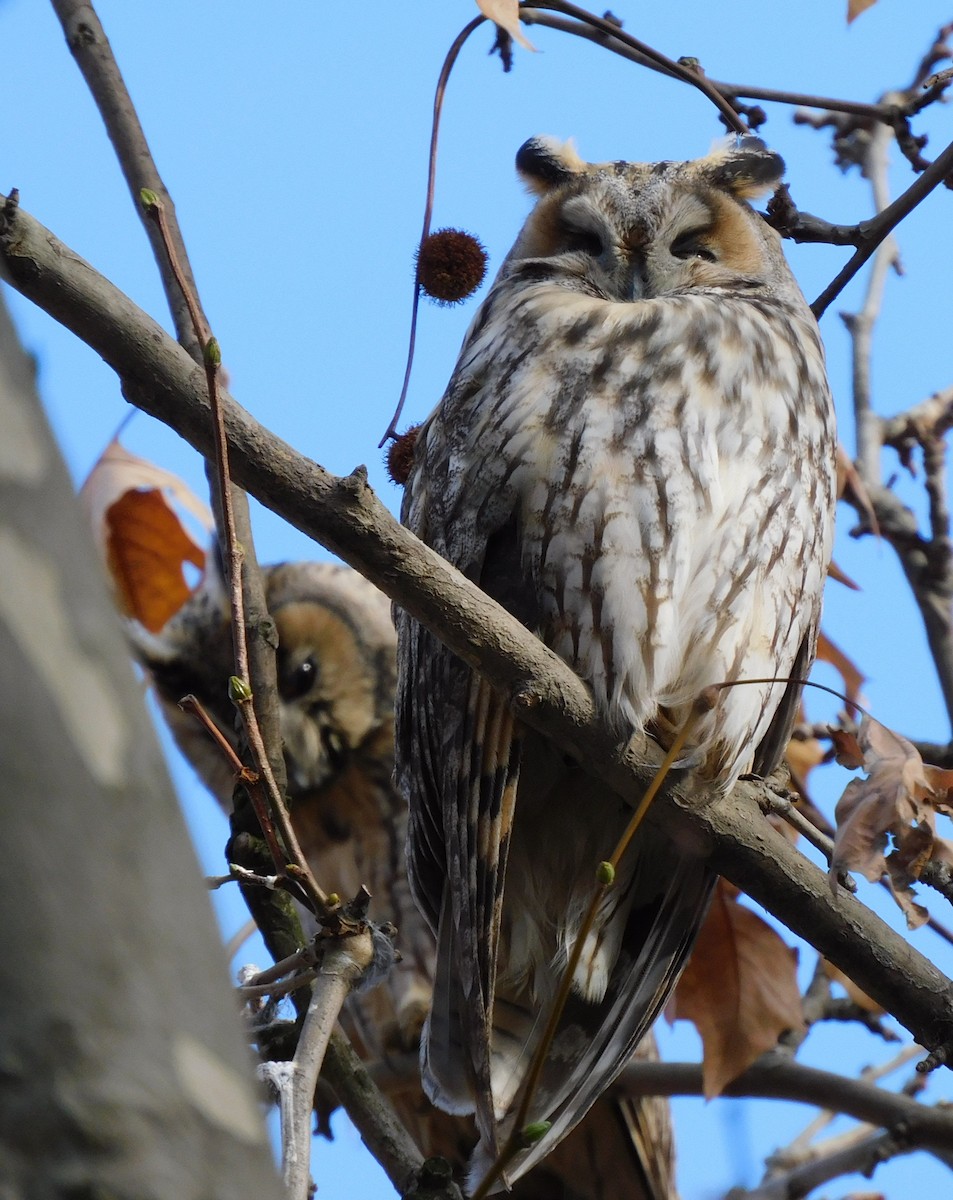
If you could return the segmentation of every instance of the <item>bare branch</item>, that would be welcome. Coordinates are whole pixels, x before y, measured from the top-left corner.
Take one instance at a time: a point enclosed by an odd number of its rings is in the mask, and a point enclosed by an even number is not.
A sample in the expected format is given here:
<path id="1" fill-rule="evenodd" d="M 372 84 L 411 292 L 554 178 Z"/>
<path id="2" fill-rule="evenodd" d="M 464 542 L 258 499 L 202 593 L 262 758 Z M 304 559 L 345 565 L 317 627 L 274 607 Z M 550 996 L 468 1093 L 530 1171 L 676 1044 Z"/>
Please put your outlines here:
<path id="1" fill-rule="evenodd" d="M 104 30 L 90 0 L 51 0 L 70 49 L 97 105 L 139 215 L 149 237 L 179 341 L 196 362 L 203 363 L 203 351 L 211 330 L 201 308 L 198 291 L 173 201 L 160 176 L 134 106 Z M 232 527 L 231 543 L 242 547 L 241 594 L 242 620 L 234 624 L 249 660 L 247 669 L 253 695 L 254 720 L 260 728 L 259 768 L 267 761 L 277 796 L 283 796 L 287 786 L 280 733 L 275 658 L 276 635 L 265 604 L 264 587 L 256 559 L 247 498 L 235 489 L 224 491 L 210 479 L 219 531 Z M 155 195 L 162 221 L 154 220 L 140 200 L 144 190 Z M 224 506 L 232 510 L 228 522 L 219 519 Z"/>
<path id="2" fill-rule="evenodd" d="M 911 1148 L 917 1146 L 935 1153 L 945 1161 L 953 1162 L 953 1111 L 941 1106 L 927 1106 L 905 1095 L 888 1091 L 871 1083 L 802 1065 L 771 1054 L 756 1062 L 725 1088 L 723 1095 L 768 1099 L 793 1100 L 826 1109 L 832 1109 L 879 1128 L 905 1127 Z M 701 1065 L 686 1063 L 632 1061 L 619 1078 L 626 1095 L 703 1095 Z"/>
<path id="3" fill-rule="evenodd" d="M 860 223 L 857 227 L 862 239 L 854 255 L 812 305 L 815 316 L 819 319 L 831 303 L 876 251 L 878 246 L 886 239 L 897 225 L 924 200 L 926 196 L 953 174 L 953 143 L 951 143 L 930 166 L 905 192 L 874 219 Z"/>
<path id="4" fill-rule="evenodd" d="M 310 1153 L 312 1112 L 318 1077 L 335 1022 L 353 985 L 374 958 L 370 932 L 366 931 L 326 950 L 315 981 L 292 1063 L 263 1063 L 260 1070 L 277 1090 L 281 1114 L 283 1177 L 290 1200 L 310 1200 Z"/>
<path id="5" fill-rule="evenodd" d="M 878 1165 L 892 1158 L 908 1153 L 913 1149 L 908 1143 L 903 1128 L 870 1135 L 863 1128 L 845 1140 L 847 1144 L 790 1171 L 772 1176 L 754 1189 L 731 1189 L 725 1200 L 799 1200 L 827 1181 L 856 1172 L 870 1177 Z"/>

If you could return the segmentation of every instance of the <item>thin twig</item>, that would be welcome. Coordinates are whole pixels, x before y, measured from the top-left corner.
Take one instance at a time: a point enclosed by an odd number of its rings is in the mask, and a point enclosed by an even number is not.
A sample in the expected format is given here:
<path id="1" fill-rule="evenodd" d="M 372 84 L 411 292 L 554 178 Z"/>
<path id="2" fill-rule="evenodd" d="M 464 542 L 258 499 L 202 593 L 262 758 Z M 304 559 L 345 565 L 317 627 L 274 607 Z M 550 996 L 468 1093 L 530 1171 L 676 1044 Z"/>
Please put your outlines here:
<path id="1" fill-rule="evenodd" d="M 672 59 L 624 31 L 616 24 L 566 0 L 533 0 L 525 6 L 529 10 L 552 11 L 563 14 L 600 33 L 609 41 L 617 43 L 637 53 L 647 63 L 655 64 L 660 70 L 701 91 L 716 108 L 729 130 L 740 135 L 748 133 L 747 125 L 716 85 L 701 72 L 690 65 Z M 521 5 L 521 17 L 524 10 Z M 570 32 L 576 32 L 565 27 Z"/>
<path id="2" fill-rule="evenodd" d="M 293 1060 L 290 1064 L 264 1063 L 259 1070 L 274 1086 L 280 1098 L 283 1177 L 290 1200 L 309 1200 L 311 1117 L 318 1076 L 336 1020 L 353 984 L 374 958 L 370 932 L 365 932 L 327 950 L 317 975 Z"/>
<path id="3" fill-rule="evenodd" d="M 428 166 L 428 181 L 422 232 L 419 245 L 423 246 L 429 234 L 434 202 L 439 131 L 444 98 L 451 71 L 463 46 L 471 34 L 488 19 L 482 15 L 471 20 L 457 36 L 446 56 L 439 75 L 434 98 Z M 414 358 L 421 289 L 419 275 L 415 275 L 408 349 L 402 388 L 395 411 L 378 446 L 379 450 L 388 439 L 397 437 L 397 426 L 407 397 Z"/>
<path id="4" fill-rule="evenodd" d="M 98 108 L 138 212 L 147 230 L 179 341 L 196 362 L 202 363 L 210 331 L 199 302 L 198 291 L 173 202 L 162 181 L 128 90 L 91 0 L 51 0 L 69 46 Z M 273 624 L 268 620 L 263 583 L 255 555 L 247 498 L 237 490 L 227 498 L 232 509 L 231 523 L 244 553 L 243 591 L 250 624 L 242 627 L 246 658 L 250 658 L 256 720 L 263 733 L 256 740 L 268 750 L 255 761 L 260 774 L 275 776 L 275 793 L 282 797 L 286 788 L 277 694 Z M 155 207 L 142 205 L 143 190 L 156 199 Z M 270 762 L 270 772 L 261 769 L 264 757 Z M 227 497 L 223 491 L 216 507 L 221 508 Z M 241 677 L 250 678 L 247 667 Z"/>
<path id="5" fill-rule="evenodd" d="M 253 919 L 249 919 L 225 942 L 225 952 L 226 958 L 229 963 L 233 960 L 243 945 L 258 932 L 257 924 Z"/>
<path id="6" fill-rule="evenodd" d="M 799 1200 L 827 1181 L 852 1173 L 860 1173 L 869 1177 L 880 1163 L 910 1152 L 913 1148 L 908 1143 L 903 1128 L 870 1135 L 864 1129 L 858 1132 L 851 1144 L 811 1163 L 773 1177 L 752 1189 L 732 1189 L 725 1200 Z"/>
<path id="7" fill-rule="evenodd" d="M 858 312 L 841 314 L 851 338 L 852 356 L 853 398 L 857 443 L 856 466 L 862 480 L 868 488 L 880 485 L 880 424 L 873 412 L 871 392 L 870 365 L 873 329 L 881 309 L 887 271 L 898 264 L 898 252 L 894 239 L 887 237 L 876 249 L 861 308 Z M 873 130 L 868 140 L 863 163 L 863 172 L 871 187 L 875 213 L 880 214 L 890 207 L 888 187 L 889 146 L 893 139 L 889 130 L 881 126 Z"/>
<path id="8" fill-rule="evenodd" d="M 288 994 L 311 983 L 318 978 L 318 972 L 314 968 L 293 976 L 268 984 L 243 984 L 237 987 L 236 992 L 240 999 L 247 1000 L 268 996 L 274 999 Z"/>
<path id="9" fill-rule="evenodd" d="M 860 224 L 858 228 L 863 240 L 853 256 L 811 306 L 815 315 L 819 320 L 830 304 L 871 257 L 880 245 L 906 216 L 953 173 L 953 143 L 951 143 L 930 166 L 905 192 L 874 219 Z"/>

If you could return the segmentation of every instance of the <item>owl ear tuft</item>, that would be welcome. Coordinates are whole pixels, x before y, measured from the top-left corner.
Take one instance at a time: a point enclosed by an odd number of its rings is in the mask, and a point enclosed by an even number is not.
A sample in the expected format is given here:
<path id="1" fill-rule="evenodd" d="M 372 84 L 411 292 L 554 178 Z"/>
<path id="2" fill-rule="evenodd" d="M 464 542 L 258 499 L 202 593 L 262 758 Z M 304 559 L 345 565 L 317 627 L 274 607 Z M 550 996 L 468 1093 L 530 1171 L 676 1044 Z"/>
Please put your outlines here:
<path id="1" fill-rule="evenodd" d="M 704 161 L 708 177 L 714 185 L 724 189 L 740 199 L 750 199 L 755 198 L 774 188 L 780 182 L 785 170 L 785 164 L 780 155 L 769 149 L 762 140 L 752 135 L 739 138 L 731 138 L 716 149 Z"/>
<path id="2" fill-rule="evenodd" d="M 554 137 L 542 135 L 532 138 L 525 142 L 517 152 L 516 167 L 522 178 L 531 191 L 540 195 L 566 182 L 586 168 L 586 164 L 579 156 L 572 141 L 561 142 Z"/>

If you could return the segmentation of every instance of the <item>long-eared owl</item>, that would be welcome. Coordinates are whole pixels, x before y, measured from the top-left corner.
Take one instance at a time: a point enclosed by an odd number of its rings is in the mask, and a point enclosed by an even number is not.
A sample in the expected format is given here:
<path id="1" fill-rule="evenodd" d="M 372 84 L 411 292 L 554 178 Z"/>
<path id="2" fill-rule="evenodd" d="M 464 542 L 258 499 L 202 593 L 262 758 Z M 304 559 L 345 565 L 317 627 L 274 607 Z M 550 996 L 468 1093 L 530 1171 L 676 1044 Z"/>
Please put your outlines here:
<path id="1" fill-rule="evenodd" d="M 680 762 L 699 787 L 727 791 L 743 772 L 768 773 L 777 765 L 794 718 L 801 680 L 810 668 L 832 536 L 835 438 L 833 412 L 817 325 L 782 254 L 779 237 L 747 203 L 780 182 L 784 162 L 755 138 L 740 139 L 692 162 L 586 164 L 569 145 L 538 137 L 520 148 L 517 168 L 538 200 L 470 327 L 445 395 L 418 435 L 402 516 L 409 527 L 517 617 L 576 670 L 623 741 L 637 732 L 668 748 L 703 688 L 730 681 L 774 680 L 721 689 L 715 707 L 695 722 Z M 409 860 L 414 896 L 438 937 L 436 984 L 422 1046 L 423 1084 L 434 1102 L 451 1112 L 475 1112 L 481 1138 L 470 1176 L 477 1183 L 511 1128 L 528 1065 L 593 890 L 596 865 L 609 856 L 631 812 L 566 753 L 520 725 L 484 680 L 411 619 L 398 617 L 397 777 L 410 803 Z M 552 1122 L 551 1131 L 507 1169 L 509 1183 L 546 1155 L 615 1077 L 674 985 L 708 903 L 712 879 L 707 865 L 652 826 L 639 831 L 589 933 L 528 1120 Z"/>
<path id="2" fill-rule="evenodd" d="M 425 1155 L 441 1155 L 461 1172 L 477 1138 L 471 1119 L 434 1111 L 415 1080 L 415 1053 L 433 982 L 434 937 L 410 901 L 405 865 L 406 809 L 393 784 L 396 639 L 388 600 L 352 569 L 329 563 L 297 562 L 265 568 L 266 600 L 277 629 L 279 702 L 292 820 L 309 863 L 322 886 L 348 897 L 363 883 L 372 894 L 371 917 L 396 923 L 401 958 L 379 987 L 351 996 L 341 1019 L 360 1054 L 369 1061 L 413 1064 L 390 1099 Z M 138 659 L 148 669 L 164 714 L 181 749 L 227 812 L 231 809 L 234 776 L 204 729 L 179 709 L 176 701 L 189 692 L 197 696 L 226 737 L 238 748 L 235 710 L 227 696 L 227 682 L 234 669 L 227 596 L 213 568 L 199 591 L 156 637 L 133 627 L 129 630 Z M 674 1198 L 671 1128 L 667 1102 L 660 1098 L 637 1100 L 615 1095 L 604 1099 L 542 1169 L 517 1183 L 515 1200 L 662 1200 Z M 655 1057 L 650 1036 L 638 1047 L 641 1057 Z"/>

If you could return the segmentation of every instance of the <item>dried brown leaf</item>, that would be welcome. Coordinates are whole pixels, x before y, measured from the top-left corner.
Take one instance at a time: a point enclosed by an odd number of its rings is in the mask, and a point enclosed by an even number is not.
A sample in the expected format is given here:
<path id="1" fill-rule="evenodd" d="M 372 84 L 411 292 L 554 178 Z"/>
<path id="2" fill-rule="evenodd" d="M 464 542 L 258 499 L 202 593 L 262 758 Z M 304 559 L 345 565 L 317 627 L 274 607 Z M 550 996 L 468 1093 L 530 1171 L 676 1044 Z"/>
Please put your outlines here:
<path id="1" fill-rule="evenodd" d="M 855 581 L 839 568 L 835 562 L 831 561 L 828 566 L 828 576 L 852 590 L 857 591 L 862 591 L 860 587 Z"/>
<path id="2" fill-rule="evenodd" d="M 785 753 L 785 758 L 792 775 L 793 781 L 800 791 L 805 791 L 808 776 L 812 769 L 821 763 L 825 756 L 825 748 L 817 737 L 793 738 L 789 741 Z"/>
<path id="3" fill-rule="evenodd" d="M 943 769 L 930 764 L 924 764 L 924 772 L 934 794 L 931 798 L 931 802 L 936 811 L 948 816 L 953 816 L 953 770 Z"/>
<path id="4" fill-rule="evenodd" d="M 953 842 L 935 835 L 933 843 L 931 855 L 931 860 L 940 862 L 953 867 Z"/>
<path id="5" fill-rule="evenodd" d="M 849 783 L 835 809 L 836 829 L 830 876 L 833 889 L 841 871 L 858 870 L 871 882 L 885 876 L 912 929 L 927 920 L 926 910 L 915 902 L 911 886 L 931 856 L 934 838 L 933 786 L 919 754 L 911 742 L 865 715 L 856 740 L 868 778 Z M 892 854 L 885 856 L 889 838 L 894 843 Z"/>
<path id="6" fill-rule="evenodd" d="M 863 766 L 864 760 L 864 755 L 856 736 L 853 732 L 830 726 L 829 730 L 833 745 L 835 761 L 840 765 L 848 769 L 855 770 Z"/>
<path id="7" fill-rule="evenodd" d="M 477 0 L 477 4 L 482 13 L 497 25 L 504 29 L 513 39 L 526 49 L 532 51 L 536 49 L 523 33 L 519 18 L 519 5 L 518 0 Z"/>
<path id="8" fill-rule="evenodd" d="M 860 703 L 863 685 L 866 678 L 849 658 L 821 631 L 818 635 L 816 655 L 817 659 L 833 666 L 841 675 L 847 700 L 855 705 Z"/>
<path id="9" fill-rule="evenodd" d="M 847 20 L 848 24 L 855 20 L 858 16 L 876 3 L 876 0 L 848 0 Z"/>
<path id="10" fill-rule="evenodd" d="M 669 1009 L 670 1019 L 691 1019 L 700 1033 L 704 1045 L 703 1086 L 707 1099 L 715 1096 L 764 1052 L 773 1047 L 784 1030 L 804 1027 L 796 976 L 797 955 L 763 919 L 736 899 L 736 891 L 720 880 L 714 899 Z"/>
<path id="11" fill-rule="evenodd" d="M 184 576 L 183 565 L 188 562 L 203 570 L 205 562 L 205 554 L 188 535 L 160 490 L 129 490 L 107 509 L 105 516 L 107 531 L 107 564 L 115 586 L 118 604 L 125 614 L 136 619 L 150 632 L 158 633 L 192 594 Z"/>
<path id="12" fill-rule="evenodd" d="M 182 570 L 186 562 L 204 568 L 204 553 L 188 533 L 170 501 L 180 510 L 190 513 L 202 528 L 213 529 L 213 519 L 208 509 L 177 476 L 127 451 L 116 439 L 110 443 L 84 483 L 80 493 L 113 584 L 118 608 L 156 633 L 191 595 Z"/>
<path id="13" fill-rule="evenodd" d="M 847 498 L 864 513 L 871 530 L 876 536 L 880 536 L 879 526 L 869 493 L 854 464 L 842 446 L 838 444 L 836 453 L 837 499 Z M 876 0 L 869 0 L 863 7 L 868 7 Z"/>

